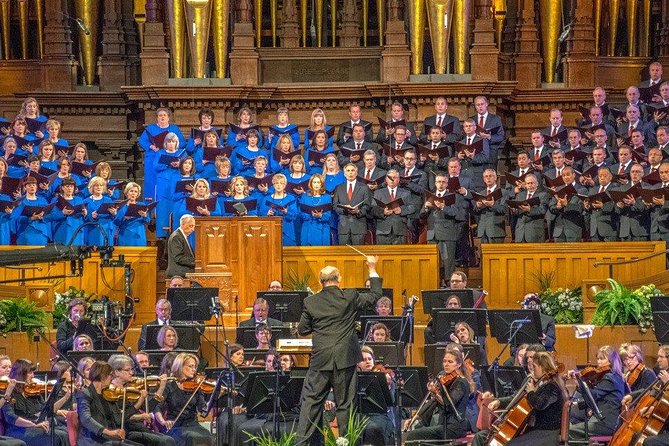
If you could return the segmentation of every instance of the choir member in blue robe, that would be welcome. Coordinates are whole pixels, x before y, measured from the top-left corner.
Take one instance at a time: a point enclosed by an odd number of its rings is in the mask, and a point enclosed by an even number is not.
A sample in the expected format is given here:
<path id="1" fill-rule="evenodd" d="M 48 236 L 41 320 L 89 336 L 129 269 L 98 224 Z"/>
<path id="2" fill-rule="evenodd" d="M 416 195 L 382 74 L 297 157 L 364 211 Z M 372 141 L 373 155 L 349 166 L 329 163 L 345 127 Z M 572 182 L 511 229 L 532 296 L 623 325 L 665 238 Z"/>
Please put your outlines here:
<path id="1" fill-rule="evenodd" d="M 169 132 L 165 138 L 165 148 L 159 150 L 154 161 L 154 168 L 155 182 L 157 191 L 156 195 L 158 202 L 156 209 L 156 236 L 159 238 L 165 238 L 171 233 L 170 216 L 172 209 L 172 204 L 173 186 L 175 178 L 179 176 L 179 167 L 181 160 L 181 156 L 186 152 L 179 149 L 179 140 L 177 135 Z M 165 163 L 162 159 L 166 157 L 172 161 Z"/>
<path id="2" fill-rule="evenodd" d="M 91 168 L 87 170 L 83 170 L 81 174 L 72 172 L 72 176 L 76 183 L 78 190 L 77 194 L 83 198 L 89 195 L 88 194 L 87 184 L 94 174 L 95 168 L 92 161 L 89 159 L 87 146 L 83 143 L 77 143 L 74 148 L 72 156 L 72 164 L 77 163 L 89 166 L 91 166 Z"/>
<path id="3" fill-rule="evenodd" d="M 233 178 L 231 174 L 232 170 L 232 165 L 229 159 L 224 156 L 217 156 L 215 161 L 216 175 L 208 178 L 212 193 L 212 195 L 217 196 L 218 199 L 224 198 L 230 196 L 230 191 L 229 184 Z"/>
<path id="4" fill-rule="evenodd" d="M 330 226 L 331 210 L 317 210 L 307 211 L 304 206 L 314 207 L 332 205 L 332 200 L 330 195 L 326 193 L 324 181 L 322 175 L 314 174 L 309 181 L 309 191 L 301 196 L 299 203 L 302 222 L 300 242 L 301 246 L 319 246 L 330 245 Z"/>
<path id="5" fill-rule="evenodd" d="M 211 131 L 205 134 L 203 143 L 200 145 L 200 149 L 195 152 L 193 156 L 196 164 L 196 167 L 200 177 L 207 178 L 216 174 L 215 163 L 216 162 L 204 159 L 204 148 L 216 148 L 220 147 L 218 134 L 214 131 Z"/>
<path id="6" fill-rule="evenodd" d="M 52 224 L 53 242 L 61 244 L 79 246 L 84 245 L 84 230 L 76 230 L 82 225 L 87 214 L 85 207 L 73 210 L 69 207 L 62 207 L 57 204 L 46 218 Z M 65 200 L 69 206 L 76 207 L 83 204 L 83 199 L 75 195 L 76 187 L 76 183 L 74 179 L 70 178 L 66 178 L 62 180 L 60 187 L 60 196 L 55 196 L 52 200 L 52 202 Z"/>
<path id="7" fill-rule="evenodd" d="M 139 139 L 138 144 L 144 151 L 144 183 L 145 197 L 147 201 L 154 201 L 156 198 L 156 187 L 154 171 L 154 162 L 158 152 L 162 148 L 155 145 L 161 141 L 159 140 L 169 132 L 176 134 L 179 140 L 179 147 L 184 147 L 186 143 L 185 139 L 178 126 L 174 124 L 170 124 L 171 112 L 168 108 L 162 107 L 157 109 L 157 123 L 148 125 L 142 134 Z"/>
<path id="8" fill-rule="evenodd" d="M 27 164 L 24 160 L 19 163 L 12 159 L 16 156 L 22 156 L 17 153 L 17 144 L 15 138 L 11 136 L 9 136 L 4 139 L 2 146 L 4 155 L 3 158 L 6 162 L 8 167 L 5 175 L 12 178 L 23 178 Z"/>
<path id="9" fill-rule="evenodd" d="M 241 147 L 237 147 L 232 154 L 233 170 L 237 175 L 246 176 L 252 175 L 254 171 L 253 163 L 258 156 L 268 157 L 267 151 L 259 147 L 259 133 L 255 130 L 251 130 L 248 132 L 247 139 L 248 145 Z"/>
<path id="10" fill-rule="evenodd" d="M 45 220 L 44 211 L 33 213 L 29 216 L 24 216 L 23 212 L 26 206 L 31 207 L 36 206 L 45 207 L 48 203 L 46 199 L 37 195 L 38 186 L 36 179 L 32 177 L 27 177 L 23 184 L 25 195 L 21 202 L 14 212 L 14 216 L 17 240 L 16 241 L 17 245 L 21 245 L 44 246 L 52 240 L 51 224 Z"/>
<path id="11" fill-rule="evenodd" d="M 265 148 L 267 148 L 270 154 L 277 144 L 279 136 L 283 135 L 287 135 L 291 138 L 294 147 L 299 147 L 300 141 L 300 136 L 298 126 L 289 122 L 289 113 L 287 107 L 280 107 L 277 111 L 277 124 L 270 126 L 265 144 Z"/>
<path id="12" fill-rule="evenodd" d="M 298 246 L 298 241 L 300 217 L 297 202 L 297 197 L 292 194 L 286 193 L 286 187 L 287 181 L 285 175 L 280 173 L 273 176 L 272 181 L 274 192 L 266 196 L 260 206 L 258 216 L 277 216 L 282 217 L 282 236 L 283 246 Z"/>
<path id="13" fill-rule="evenodd" d="M 341 170 L 335 152 L 326 155 L 323 171 L 323 175 L 325 180 L 325 187 L 328 194 L 332 195 L 335 189 L 338 185 L 346 182 L 346 178 Z M 336 212 L 331 212 L 330 226 L 331 228 L 331 240 L 333 244 L 338 243 L 338 234 L 339 236 L 338 228 L 339 214 Z"/>
<path id="14" fill-rule="evenodd" d="M 205 204 L 196 207 L 196 212 L 190 209 L 188 209 L 187 200 L 185 199 L 180 201 L 174 210 L 173 215 L 174 225 L 178 227 L 181 217 L 187 214 L 195 217 L 204 216 L 218 216 L 222 215 L 222 209 L 217 199 L 213 207 L 208 206 Z M 212 196 L 209 184 L 206 179 L 201 178 L 196 180 L 190 198 L 197 200 L 209 200 Z M 195 231 L 188 236 L 189 245 L 194 249 L 196 240 L 195 239 Z"/>
<path id="15" fill-rule="evenodd" d="M 313 143 L 309 149 L 305 151 L 305 159 L 307 166 L 307 171 L 310 175 L 323 172 L 324 163 L 320 161 L 323 160 L 324 156 L 330 153 L 334 153 L 335 151 L 333 147 L 327 145 L 327 134 L 322 129 L 315 132 L 313 139 Z"/>
<path id="16" fill-rule="evenodd" d="M 127 204 L 119 209 L 114 222 L 118 229 L 117 246 L 146 246 L 147 241 L 146 236 L 146 226 L 150 220 L 148 213 L 144 211 L 139 211 L 136 217 L 126 216 L 128 208 L 128 204 L 138 204 L 143 205 L 146 203 L 138 201 L 141 193 L 141 188 L 137 183 L 131 182 L 125 186 L 124 193 L 127 200 Z"/>
<path id="17" fill-rule="evenodd" d="M 254 167 L 255 171 L 253 175 L 247 177 L 247 181 L 249 181 L 249 189 L 251 193 L 251 197 L 257 199 L 259 204 L 263 200 L 266 195 L 273 192 L 271 177 L 267 171 L 268 159 L 261 155 L 254 160 Z M 267 182 L 261 182 L 254 186 L 251 182 L 256 180 L 262 180 Z"/>
<path id="18" fill-rule="evenodd" d="M 310 177 L 306 172 L 304 158 L 300 155 L 295 155 L 291 160 L 289 167 L 290 172 L 287 176 L 288 190 L 297 195 L 300 196 L 306 192 L 306 187 L 301 186 L 295 186 L 300 183 L 304 183 L 310 179 Z"/>
<path id="19" fill-rule="evenodd" d="M 115 228 L 114 221 L 118 207 L 110 207 L 102 213 L 100 209 L 103 204 L 109 205 L 115 202 L 107 194 L 107 183 L 103 178 L 96 176 L 89 181 L 88 188 L 90 195 L 84 201 L 87 210 L 87 214 L 85 220 L 88 223 L 96 223 L 97 226 L 91 224 L 85 227 L 84 236 L 85 244 L 89 246 L 98 246 L 113 245 Z"/>
<path id="20" fill-rule="evenodd" d="M 292 157 L 298 153 L 291 137 L 286 134 L 278 136 L 278 140 L 273 150 L 271 150 L 269 154 L 270 158 L 270 171 L 273 173 L 281 173 L 285 175 L 289 175 L 289 165 Z"/>
<path id="21" fill-rule="evenodd" d="M 119 182 L 118 182 L 112 178 L 112 169 L 110 164 L 104 161 L 98 163 L 95 172 L 95 176 L 101 178 L 106 181 L 106 189 L 102 194 L 109 197 L 113 200 L 119 200 L 121 196 L 122 187 L 118 187 Z"/>
<path id="22" fill-rule="evenodd" d="M 179 218 L 174 215 L 177 208 L 183 204 L 184 208 L 186 198 L 190 196 L 194 190 L 196 175 L 195 165 L 193 160 L 191 157 L 187 157 L 180 161 L 179 170 L 179 175 L 174 177 L 171 186 L 170 184 L 172 207 L 172 231 L 177 229 L 179 226 Z M 185 190 L 176 191 L 181 181 L 187 181 Z"/>
<path id="23" fill-rule="evenodd" d="M 44 140 L 38 147 L 38 152 L 37 154 L 40 159 L 40 167 L 54 171 L 54 172 L 58 170 L 58 160 L 56 154 L 56 148 L 52 142 Z"/>
<path id="24" fill-rule="evenodd" d="M 20 110 L 19 115 L 45 125 L 48 119 L 47 116 L 40 114 L 39 106 L 35 98 L 31 97 L 27 97 L 23 102 Z M 30 132 L 34 138 L 41 138 L 45 137 L 44 132 L 41 128 L 34 132 Z"/>
<path id="25" fill-rule="evenodd" d="M 4 203 L 11 203 L 16 202 L 14 198 L 8 195 L 0 193 L 0 245 L 10 245 L 11 241 L 12 230 L 14 226 L 13 211 L 15 206 Z M 0 185 L 2 180 L 0 179 Z"/>
<path id="26" fill-rule="evenodd" d="M 238 148 L 246 147 L 248 134 L 243 133 L 243 130 L 251 128 L 255 128 L 258 133 L 258 141 L 257 146 L 262 148 L 264 144 L 263 135 L 255 121 L 255 115 L 249 107 L 243 105 L 237 113 L 237 123 L 235 126 L 231 125 L 229 126 L 226 140 L 226 145 L 234 146 Z"/>
<path id="27" fill-rule="evenodd" d="M 304 138 L 304 145 L 305 153 L 311 148 L 314 135 L 316 131 L 321 130 L 325 131 L 326 133 L 332 133 L 332 126 L 327 124 L 327 119 L 322 109 L 317 108 L 312 111 L 310 125 L 305 131 Z M 334 149 L 334 135 L 327 137 L 327 147 L 330 149 Z"/>
<path id="28" fill-rule="evenodd" d="M 61 127 L 61 123 L 54 119 L 47 120 L 45 125 L 47 133 L 45 141 L 49 141 L 55 146 L 56 146 L 63 150 L 67 150 L 69 146 L 69 142 L 67 139 L 60 137 Z"/>
<path id="29" fill-rule="evenodd" d="M 218 201 L 219 201 L 223 217 L 224 216 L 237 216 L 237 213 L 228 212 L 225 207 L 225 202 L 235 203 L 244 202 L 252 200 L 256 201 L 250 196 L 250 192 L 248 186 L 248 182 L 243 176 L 235 176 L 230 183 L 230 197 L 219 197 Z M 250 216 L 258 216 L 257 200 L 255 209 L 247 209 L 247 212 L 243 215 Z"/>
<path id="30" fill-rule="evenodd" d="M 57 174 L 52 177 L 50 187 L 50 194 L 49 199 L 56 195 L 60 192 L 60 186 L 62 181 L 66 178 L 70 178 L 75 179 L 70 175 L 71 167 L 71 161 L 67 158 L 61 158 L 58 162 L 58 170 Z"/>
<path id="31" fill-rule="evenodd" d="M 201 132 L 207 133 L 212 132 L 216 133 L 217 139 L 217 145 L 222 144 L 222 137 L 219 139 L 220 130 L 217 128 L 212 126 L 214 119 L 214 113 L 212 109 L 208 107 L 202 107 L 198 113 L 198 119 L 200 123 L 199 127 L 192 129 Z M 198 135 L 194 136 L 194 132 L 192 131 L 187 143 L 186 148 L 187 153 L 197 159 L 196 153 L 200 153 L 204 142 Z"/>

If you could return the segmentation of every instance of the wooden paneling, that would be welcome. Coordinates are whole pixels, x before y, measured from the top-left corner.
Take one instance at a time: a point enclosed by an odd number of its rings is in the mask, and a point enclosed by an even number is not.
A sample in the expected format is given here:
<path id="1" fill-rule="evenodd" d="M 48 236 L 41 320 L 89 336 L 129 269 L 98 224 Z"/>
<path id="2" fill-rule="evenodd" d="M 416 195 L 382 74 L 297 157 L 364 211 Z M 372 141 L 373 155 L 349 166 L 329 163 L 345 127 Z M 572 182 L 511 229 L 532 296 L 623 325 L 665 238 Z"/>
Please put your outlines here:
<path id="1" fill-rule="evenodd" d="M 624 260 L 637 258 L 665 250 L 665 242 L 617 242 L 611 243 L 505 244 L 482 244 L 483 288 L 489 291 L 488 303 L 489 307 L 502 308 L 518 308 L 518 302 L 526 293 L 539 290 L 534 276 L 541 272 L 546 273 L 553 271 L 555 275 L 552 287 L 579 287 L 584 279 L 605 279 L 609 277 L 609 270 L 607 266 L 594 267 L 594 262 L 609 260 Z M 665 271 L 665 256 L 657 256 L 650 259 L 630 264 L 613 267 L 613 277 L 617 280 L 624 282 Z"/>
<path id="2" fill-rule="evenodd" d="M 124 255 L 125 261 L 131 264 L 133 271 L 132 286 L 133 296 L 138 297 L 139 301 L 135 306 L 138 322 L 148 321 L 155 318 L 156 282 L 156 261 L 157 251 L 155 247 L 115 247 L 114 256 Z M 83 277 L 69 277 L 65 279 L 39 280 L 39 282 L 53 284 L 54 292 L 62 292 L 73 286 L 100 297 L 104 295 L 123 302 L 125 294 L 124 283 L 124 268 L 100 268 L 100 257 L 94 252 L 91 257 L 84 260 Z M 25 278 L 52 276 L 71 274 L 70 262 L 59 262 L 52 264 L 39 264 L 40 270 L 24 270 Z M 0 280 L 20 279 L 22 272 L 14 269 L 0 268 Z M 0 251 L 12 251 L 18 247 L 12 246 L 0 246 Z"/>
<path id="3" fill-rule="evenodd" d="M 439 260 L 436 245 L 402 245 L 398 246 L 361 246 L 357 248 L 369 255 L 378 255 L 380 259 L 378 269 L 380 275 L 383 279 L 383 287 L 394 289 L 394 307 L 396 313 L 400 312 L 403 302 L 401 292 L 406 289 L 407 296 L 416 295 L 420 296 L 420 291 L 424 289 L 434 289 L 438 287 Z M 321 288 L 318 279 L 319 272 L 326 264 L 339 268 L 342 278 L 342 287 L 362 287 L 368 276 L 364 258 L 346 246 L 329 246 L 327 247 L 284 247 L 283 252 L 283 262 L 284 284 L 292 274 L 303 276 L 310 273 L 310 288 L 316 292 Z M 422 310 L 422 301 L 416 304 L 416 321 L 426 320 Z"/>

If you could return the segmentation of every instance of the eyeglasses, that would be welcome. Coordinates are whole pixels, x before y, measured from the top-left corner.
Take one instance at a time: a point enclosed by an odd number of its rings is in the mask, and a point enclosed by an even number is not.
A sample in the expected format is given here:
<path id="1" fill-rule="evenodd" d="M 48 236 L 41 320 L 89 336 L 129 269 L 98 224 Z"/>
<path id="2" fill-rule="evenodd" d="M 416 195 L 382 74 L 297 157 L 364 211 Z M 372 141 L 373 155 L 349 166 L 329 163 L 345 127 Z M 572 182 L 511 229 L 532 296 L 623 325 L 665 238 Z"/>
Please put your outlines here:
<path id="1" fill-rule="evenodd" d="M 121 371 L 126 372 L 131 372 L 134 370 L 131 368 L 123 368 L 125 369 L 121 369 Z"/>
<path id="2" fill-rule="evenodd" d="M 452 279 L 448 281 L 450 282 L 448 283 L 461 283 L 464 281 L 460 279 Z"/>

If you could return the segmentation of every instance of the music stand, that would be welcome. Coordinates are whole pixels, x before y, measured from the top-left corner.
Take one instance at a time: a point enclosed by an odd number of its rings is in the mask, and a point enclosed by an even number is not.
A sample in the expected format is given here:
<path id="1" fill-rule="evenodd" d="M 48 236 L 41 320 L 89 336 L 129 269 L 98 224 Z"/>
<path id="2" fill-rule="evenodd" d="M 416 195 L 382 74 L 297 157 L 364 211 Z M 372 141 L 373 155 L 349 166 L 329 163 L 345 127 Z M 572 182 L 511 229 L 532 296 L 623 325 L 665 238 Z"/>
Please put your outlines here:
<path id="1" fill-rule="evenodd" d="M 219 288 L 206 288 L 198 287 L 196 288 L 167 288 L 167 298 L 172 306 L 172 320 L 178 321 L 203 322 L 211 319 L 211 311 L 212 299 L 218 300 Z"/>
<path id="2" fill-rule="evenodd" d="M 204 326 L 199 326 L 187 324 L 174 324 L 170 327 L 174 328 L 178 336 L 178 348 L 188 350 L 198 351 L 200 348 L 200 330 Z M 147 325 L 147 332 L 145 349 L 150 350 L 158 350 L 161 348 L 158 344 L 157 339 L 157 335 L 163 326 L 155 324 L 153 325 Z"/>
<path id="3" fill-rule="evenodd" d="M 370 334 L 369 332 L 375 323 L 382 323 L 386 325 L 390 331 L 390 335 L 393 341 L 397 342 L 398 341 L 408 344 L 413 337 L 412 335 L 413 331 L 413 324 L 407 326 L 403 332 L 402 331 L 403 316 L 390 316 L 366 315 L 364 316 L 360 316 L 361 328 L 360 336 L 364 341 Z M 402 339 L 399 338 L 401 334 Z"/>
<path id="4" fill-rule="evenodd" d="M 376 364 L 382 364 L 392 368 L 402 365 L 405 365 L 404 346 L 405 344 L 401 342 L 366 342 L 363 344 L 373 349 Z"/>
<path id="5" fill-rule="evenodd" d="M 474 303 L 473 293 L 473 289 L 437 289 L 435 290 L 421 290 L 421 294 L 423 302 L 423 312 L 428 315 L 432 314 L 433 310 L 439 308 L 446 308 L 449 298 L 454 295 L 458 297 L 460 301 L 461 308 L 472 308 Z"/>
<path id="6" fill-rule="evenodd" d="M 117 344 L 109 341 L 105 338 L 100 329 L 97 325 L 93 324 L 90 319 L 81 319 L 76 329 L 74 337 L 84 334 L 90 336 L 93 341 L 93 345 L 96 350 L 110 350 L 118 346 Z"/>
<path id="7" fill-rule="evenodd" d="M 48 421 L 50 425 L 50 446 L 56 446 L 55 430 L 56 422 L 55 424 L 57 414 L 54 406 L 63 387 L 64 383 L 64 379 L 59 379 L 54 386 L 48 397 L 44 403 L 39 416 L 36 422 L 38 424 L 44 421 Z"/>
<path id="8" fill-rule="evenodd" d="M 433 309 L 432 313 L 434 331 L 437 342 L 451 342 L 449 334 L 454 333 L 456 324 L 460 322 L 466 322 L 473 329 L 475 336 L 486 336 L 487 314 L 487 310 L 483 309 Z"/>
<path id="9" fill-rule="evenodd" d="M 448 346 L 447 344 L 428 344 L 424 346 L 425 364 L 430 375 L 435 376 L 443 370 L 443 358 Z M 481 357 L 480 354 L 480 346 L 477 344 L 461 344 L 467 358 L 472 360 L 475 366 L 479 366 Z"/>
<path id="10" fill-rule="evenodd" d="M 255 335 L 255 327 L 239 326 L 236 330 L 236 342 L 245 348 L 254 349 L 258 344 Z M 267 325 L 271 332 L 271 337 L 270 344 L 275 345 L 277 339 L 289 339 L 294 337 L 291 331 L 290 327 L 272 326 Z"/>
<path id="11" fill-rule="evenodd" d="M 382 288 L 382 296 L 390 298 L 391 304 L 391 316 L 394 312 L 394 293 L 392 288 Z M 372 316 L 377 315 L 376 311 L 375 306 L 369 306 L 359 311 L 358 317 L 368 315 Z M 369 293 L 371 288 L 361 287 L 356 288 L 345 288 L 348 289 L 353 289 L 360 293 Z"/>
<path id="12" fill-rule="evenodd" d="M 669 343 L 669 300 L 668 296 L 652 296 L 650 300 L 655 333 L 658 343 L 663 344 Z"/>
<path id="13" fill-rule="evenodd" d="M 522 385 L 526 377 L 526 372 L 522 367 L 508 366 L 498 366 L 496 373 L 486 367 L 481 369 L 482 387 L 485 391 L 492 392 L 497 398 L 513 396 Z"/>
<path id="14" fill-rule="evenodd" d="M 499 343 L 512 344 L 516 345 L 524 343 L 531 344 L 539 343 L 542 336 L 542 331 L 541 320 L 539 310 L 511 309 L 503 310 L 488 310 L 488 318 L 490 326 L 491 335 L 496 338 Z"/>
<path id="15" fill-rule="evenodd" d="M 403 380 L 402 397 L 402 407 L 409 408 L 417 408 L 423 399 L 426 391 L 428 372 L 427 367 L 409 366 L 402 366 L 397 367 L 396 374 L 400 374 Z"/>
<path id="16" fill-rule="evenodd" d="M 308 295 L 308 291 L 283 291 L 279 292 L 269 291 L 257 291 L 257 297 L 265 299 L 268 303 L 269 309 L 268 317 L 279 320 L 283 323 L 286 322 L 299 322 L 303 309 L 303 301 Z"/>
<path id="17" fill-rule="evenodd" d="M 385 374 L 378 372 L 358 372 L 357 395 L 357 407 L 362 415 L 381 414 L 386 414 L 389 406 L 393 404 L 392 399 L 386 379 Z"/>
<path id="18" fill-rule="evenodd" d="M 296 398 L 287 391 L 286 387 L 290 380 L 288 375 L 279 375 L 278 380 L 279 388 L 276 387 L 276 372 L 254 371 L 249 374 L 247 385 L 247 413 L 256 415 L 272 413 L 274 408 L 274 398 L 277 397 L 281 412 L 286 412 L 294 407 L 293 403 Z"/>

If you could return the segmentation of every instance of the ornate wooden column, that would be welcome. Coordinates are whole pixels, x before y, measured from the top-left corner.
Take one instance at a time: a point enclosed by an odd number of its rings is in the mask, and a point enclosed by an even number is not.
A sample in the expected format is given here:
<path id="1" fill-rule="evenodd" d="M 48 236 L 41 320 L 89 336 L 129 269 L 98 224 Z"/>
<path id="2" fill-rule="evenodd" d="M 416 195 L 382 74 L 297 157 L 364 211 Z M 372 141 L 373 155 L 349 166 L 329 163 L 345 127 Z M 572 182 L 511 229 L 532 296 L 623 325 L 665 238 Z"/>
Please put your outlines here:
<path id="1" fill-rule="evenodd" d="M 104 6 L 102 32 L 102 54 L 99 60 L 100 85 L 100 89 L 106 91 L 118 90 L 122 85 L 126 85 L 125 72 L 125 62 L 123 56 L 124 46 L 124 38 L 121 5 L 119 0 L 104 0 Z"/>
<path id="2" fill-rule="evenodd" d="M 564 81 L 567 87 L 573 88 L 586 87 L 591 87 L 595 81 L 595 70 L 597 66 L 597 62 L 595 44 L 595 28 L 593 22 L 593 13 L 592 2 L 589 0 L 575 0 L 575 4 L 571 31 L 567 41 L 567 47 L 564 68 Z"/>
<path id="3" fill-rule="evenodd" d="M 140 43 L 141 35 L 139 30 L 141 26 L 143 30 L 143 24 L 135 22 L 134 9 L 131 2 L 125 2 L 121 1 L 122 17 L 122 24 L 124 36 L 123 42 L 124 48 L 122 52 L 126 63 L 126 85 L 137 85 L 141 82 L 140 75 L 140 61 L 139 57 L 140 51 Z"/>
<path id="4" fill-rule="evenodd" d="M 400 0 L 388 0 L 387 4 L 388 8 L 388 19 L 385 29 L 385 46 L 382 52 L 381 77 L 383 82 L 405 82 L 409 80 L 410 70 L 410 63 L 411 53 L 406 42 L 406 34 L 403 17 L 402 4 Z"/>
<path id="5" fill-rule="evenodd" d="M 516 36 L 517 48 L 516 54 L 514 60 L 515 78 L 518 82 L 519 88 L 538 88 L 541 84 L 541 73 L 542 59 L 539 52 L 539 41 L 535 18 L 534 2 L 531 0 L 519 0 L 518 9 L 519 14 L 518 19 Z"/>
<path id="6" fill-rule="evenodd" d="M 76 83 L 76 62 L 72 50 L 71 30 L 67 18 L 59 14 L 47 14 L 45 28 L 44 55 L 41 65 L 41 76 L 43 89 L 47 91 L 52 90 L 68 91 L 73 90 Z M 49 11 L 61 11 L 66 10 L 67 0 L 46 0 L 45 9 Z"/>
<path id="7" fill-rule="evenodd" d="M 477 0 L 475 7 L 475 19 L 473 43 L 470 53 L 471 69 L 472 80 L 478 80 L 497 81 L 499 77 L 499 70 L 498 66 L 499 50 L 495 45 L 495 37 L 494 18 L 492 12 L 492 0 Z"/>
<path id="8" fill-rule="evenodd" d="M 343 9 L 342 28 L 340 34 L 340 47 L 360 47 L 360 33 L 358 9 L 357 4 L 355 0 L 344 0 Z"/>
<path id="9" fill-rule="evenodd" d="M 295 0 L 285 0 L 283 4 L 281 19 L 281 28 L 279 33 L 281 46 L 283 48 L 298 48 L 300 39 L 300 35 L 298 21 L 298 13 Z"/>
<path id="10" fill-rule="evenodd" d="M 169 55 L 165 46 L 165 37 L 163 19 L 163 12 L 157 0 L 147 0 L 146 5 L 146 19 L 143 36 L 144 39 L 142 51 L 140 56 L 141 64 L 142 85 L 166 85 L 169 77 Z"/>
<path id="11" fill-rule="evenodd" d="M 658 52 L 660 56 L 659 58 L 664 67 L 669 63 L 669 1 L 663 1 L 661 5 L 662 9 L 661 13 L 663 25 L 659 31 L 659 47 Z"/>
<path id="12" fill-rule="evenodd" d="M 237 85 L 259 85 L 259 67 L 260 69 L 259 56 L 255 47 L 254 36 L 254 32 L 252 20 L 252 12 L 253 8 L 251 0 L 237 0 L 235 7 L 237 19 L 234 24 L 232 49 L 230 53 L 230 73 L 231 83 Z"/>
<path id="13" fill-rule="evenodd" d="M 512 80 L 514 76 L 513 59 L 516 50 L 515 43 L 516 26 L 518 17 L 518 0 L 507 0 L 506 5 L 506 13 L 503 27 L 502 40 L 500 44 L 500 53 L 499 57 L 500 73 L 500 80 Z"/>

